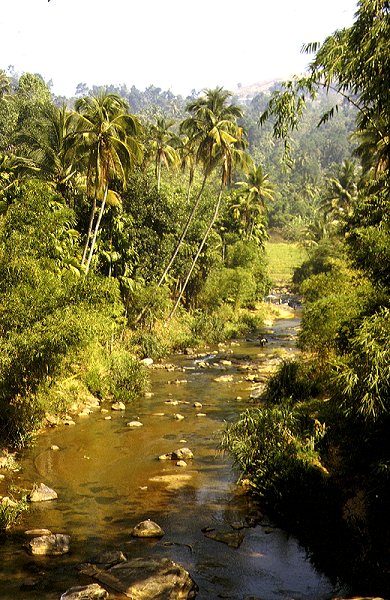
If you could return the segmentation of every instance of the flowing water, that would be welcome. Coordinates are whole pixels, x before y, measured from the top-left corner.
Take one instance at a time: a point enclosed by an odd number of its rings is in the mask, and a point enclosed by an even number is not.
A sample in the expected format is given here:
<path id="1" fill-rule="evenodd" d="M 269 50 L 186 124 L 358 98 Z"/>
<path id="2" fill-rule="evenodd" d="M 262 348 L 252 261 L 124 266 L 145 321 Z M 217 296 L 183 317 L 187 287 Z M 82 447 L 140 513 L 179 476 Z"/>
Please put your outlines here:
<path id="1" fill-rule="evenodd" d="M 229 457 L 218 450 L 223 423 L 235 420 L 241 411 L 250 404 L 254 386 L 247 379 L 248 365 L 261 362 L 266 365 L 282 347 L 286 353 L 292 351 L 298 319 L 278 320 L 267 334 L 270 343 L 263 349 L 253 340 L 217 349 L 202 360 L 181 356 L 171 358 L 176 369 L 151 369 L 151 395 L 139 398 L 122 412 L 101 413 L 99 408 L 88 417 L 76 417 L 76 426 L 63 426 L 44 432 L 21 459 L 21 472 L 14 476 L 14 484 L 31 489 L 33 482 L 42 482 L 58 491 L 58 500 L 33 505 L 15 532 L 0 543 L 0 598 L 7 600 L 55 600 L 70 586 L 91 583 L 87 577 L 78 575 L 76 566 L 105 549 L 120 549 L 130 557 L 145 556 L 164 556 L 181 563 L 190 573 L 199 587 L 198 600 L 261 598 L 265 600 L 319 600 L 332 598 L 339 592 L 324 575 L 316 571 L 295 539 L 264 518 L 259 525 L 256 505 L 236 486 L 237 474 Z M 26 552 L 24 530 L 38 527 L 71 535 L 71 553 L 58 557 L 31 557 Z M 165 536 L 159 540 L 140 540 L 131 537 L 131 528 L 148 517 L 164 528 Z M 241 546 L 233 548 L 204 536 L 205 527 L 222 533 L 238 531 L 244 537 Z M 177 467 L 175 461 L 159 461 L 158 456 L 184 446 L 189 447 L 195 456 L 185 467 Z M 137 418 L 143 427 L 129 428 L 126 423 Z M 214 381 L 222 375 L 232 375 L 233 381 Z M 230 360 L 233 365 L 221 364 L 221 359 Z M 179 412 L 185 419 L 178 420 L 173 416 Z M 202 403 L 202 408 L 194 408 L 194 402 Z M 51 449 L 52 444 L 60 448 L 56 451 Z"/>

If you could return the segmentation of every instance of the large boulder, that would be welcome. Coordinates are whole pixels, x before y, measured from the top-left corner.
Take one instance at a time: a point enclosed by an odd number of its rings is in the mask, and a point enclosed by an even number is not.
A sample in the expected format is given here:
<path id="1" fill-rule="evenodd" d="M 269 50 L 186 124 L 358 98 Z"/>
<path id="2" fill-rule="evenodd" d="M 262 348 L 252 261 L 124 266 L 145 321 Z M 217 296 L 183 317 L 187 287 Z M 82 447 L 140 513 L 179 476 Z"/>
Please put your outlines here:
<path id="1" fill-rule="evenodd" d="M 71 588 L 61 595 L 60 600 L 103 600 L 109 598 L 108 592 L 98 584 L 94 583 L 86 586 L 80 586 Z"/>
<path id="2" fill-rule="evenodd" d="M 36 537 L 30 540 L 27 545 L 27 548 L 30 553 L 34 555 L 47 555 L 51 556 L 64 554 L 70 551 L 70 536 L 65 534 L 52 534 L 50 535 L 44 535 Z"/>
<path id="3" fill-rule="evenodd" d="M 195 598 L 198 588 L 187 571 L 180 565 L 166 558 L 153 559 L 149 558 L 135 558 L 106 569 L 102 569 L 93 564 L 83 564 L 80 569 L 81 573 L 90 576 L 105 585 L 133 600 L 189 600 Z"/>
<path id="4" fill-rule="evenodd" d="M 57 499 L 58 495 L 55 491 L 44 484 L 40 482 L 39 486 L 35 484 L 29 496 L 30 502 L 39 502 L 52 500 Z"/>

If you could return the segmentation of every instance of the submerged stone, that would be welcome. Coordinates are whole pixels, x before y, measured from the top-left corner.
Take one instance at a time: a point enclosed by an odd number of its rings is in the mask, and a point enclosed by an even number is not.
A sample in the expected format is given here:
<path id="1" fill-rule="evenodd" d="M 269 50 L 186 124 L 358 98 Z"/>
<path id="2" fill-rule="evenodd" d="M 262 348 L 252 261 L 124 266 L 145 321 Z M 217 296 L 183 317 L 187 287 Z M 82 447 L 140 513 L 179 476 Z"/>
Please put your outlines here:
<path id="1" fill-rule="evenodd" d="M 187 571 L 181 565 L 166 558 L 153 559 L 149 558 L 135 558 L 107 569 L 101 569 L 93 564 L 83 565 L 80 569 L 82 573 L 92 577 L 116 591 L 121 593 L 132 600 L 189 600 L 195 598 L 197 593 L 197 586 Z"/>
<path id="2" fill-rule="evenodd" d="M 214 530 L 204 531 L 204 535 L 208 538 L 225 544 L 232 548 L 238 548 L 243 541 L 244 535 L 237 531 L 231 532 L 218 532 Z"/>
<path id="3" fill-rule="evenodd" d="M 47 486 L 43 482 L 38 485 L 40 486 L 34 485 L 29 497 L 30 502 L 39 502 L 52 500 L 58 498 L 57 492 Z"/>
<path id="4" fill-rule="evenodd" d="M 139 523 L 133 528 L 132 533 L 132 537 L 145 538 L 158 538 L 164 536 L 164 532 L 162 528 L 158 524 L 148 519 Z"/>
<path id="5" fill-rule="evenodd" d="M 60 600 L 103 600 L 109 598 L 108 592 L 98 584 L 94 583 L 86 586 L 79 586 L 71 588 L 61 595 Z"/>
<path id="6" fill-rule="evenodd" d="M 42 528 L 35 528 L 37 529 L 33 529 L 25 531 L 25 535 L 32 536 L 38 536 L 47 535 L 51 535 L 52 532 L 48 529 Z"/>
<path id="7" fill-rule="evenodd" d="M 50 556 L 61 555 L 69 552 L 70 546 L 70 536 L 65 534 L 53 534 L 49 535 L 45 535 L 33 538 L 28 544 L 27 547 L 30 553 L 34 555 L 48 555 Z"/>

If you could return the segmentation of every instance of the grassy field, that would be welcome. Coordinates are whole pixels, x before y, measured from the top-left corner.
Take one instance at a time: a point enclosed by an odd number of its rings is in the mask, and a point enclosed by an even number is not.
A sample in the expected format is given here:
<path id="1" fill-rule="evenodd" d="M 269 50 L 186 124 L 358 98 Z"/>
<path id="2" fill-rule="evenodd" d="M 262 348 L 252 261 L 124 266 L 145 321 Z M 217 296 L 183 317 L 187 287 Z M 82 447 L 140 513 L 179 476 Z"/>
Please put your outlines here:
<path id="1" fill-rule="evenodd" d="M 300 266 L 307 256 L 306 250 L 296 243 L 278 242 L 270 240 L 266 245 L 266 256 L 268 264 L 268 272 L 274 288 L 290 287 L 294 268 Z"/>

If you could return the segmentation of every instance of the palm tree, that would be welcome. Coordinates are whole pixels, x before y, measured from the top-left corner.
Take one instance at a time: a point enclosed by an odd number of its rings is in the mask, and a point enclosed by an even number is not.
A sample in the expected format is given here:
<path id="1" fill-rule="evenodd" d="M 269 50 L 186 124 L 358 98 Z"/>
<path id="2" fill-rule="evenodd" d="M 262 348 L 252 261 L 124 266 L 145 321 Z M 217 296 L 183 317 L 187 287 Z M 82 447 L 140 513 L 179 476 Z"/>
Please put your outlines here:
<path id="1" fill-rule="evenodd" d="M 363 173 L 375 179 L 379 178 L 381 174 L 387 172 L 390 168 L 390 138 L 389 134 L 381 133 L 387 130 L 383 117 L 379 121 L 379 128 L 369 124 L 366 128 L 357 130 L 352 136 L 352 139 L 358 143 L 357 147 L 354 151 L 354 155 L 360 158 L 362 163 Z"/>
<path id="2" fill-rule="evenodd" d="M 273 187 L 268 178 L 268 174 L 264 174 L 261 164 L 257 168 L 254 164 L 247 176 L 246 181 L 238 182 L 237 185 L 241 186 L 238 192 L 238 202 L 232 205 L 233 213 L 236 219 L 240 221 L 244 235 L 248 240 L 253 237 L 256 225 L 258 224 L 260 219 L 266 212 L 266 200 L 274 200 L 273 191 Z"/>
<path id="3" fill-rule="evenodd" d="M 245 137 L 243 129 L 237 125 L 236 118 L 243 115 L 240 107 L 233 105 L 226 105 L 226 100 L 232 95 L 220 87 L 213 90 L 207 90 L 205 96 L 188 104 L 188 109 L 193 113 L 193 117 L 187 120 L 186 128 L 193 131 L 193 139 L 197 141 L 197 151 L 196 155 L 198 163 L 202 164 L 204 172 L 203 186 L 214 168 L 220 167 L 220 188 L 212 216 L 192 262 L 190 269 L 182 286 L 178 297 L 169 317 L 168 321 L 172 318 L 182 298 L 192 273 L 218 215 L 224 189 L 231 183 L 233 170 L 238 163 L 242 168 L 247 168 L 250 161 L 249 156 L 242 150 L 245 146 Z M 199 193 L 190 216 L 194 214 L 200 198 Z"/>
<path id="4" fill-rule="evenodd" d="M 175 123 L 175 120 L 166 119 L 163 117 L 157 117 L 156 124 L 150 127 L 151 142 L 151 146 L 155 159 L 155 173 L 157 181 L 157 191 L 160 191 L 162 166 L 165 166 L 168 170 L 171 166 L 179 165 L 179 156 L 177 151 L 173 145 L 176 141 L 176 137 L 170 130 Z"/>
<path id="5" fill-rule="evenodd" d="M 124 99 L 115 94 L 102 92 L 95 96 L 89 96 L 76 100 L 75 109 L 78 114 L 76 128 L 76 133 L 81 151 L 86 152 L 87 160 L 87 192 L 92 198 L 92 204 L 89 225 L 81 266 L 85 266 L 85 272 L 88 273 L 103 212 L 108 198 L 115 198 L 118 202 L 118 195 L 109 189 L 109 185 L 115 179 L 125 185 L 127 174 L 132 166 L 141 161 L 143 153 L 142 145 L 137 137 L 140 131 L 140 125 L 135 116 L 128 114 L 128 108 Z M 97 201 L 102 202 L 92 238 L 92 230 L 97 208 Z"/>
<path id="6" fill-rule="evenodd" d="M 0 69 L 0 98 L 6 94 L 10 91 L 10 80 L 8 76 L 6 74 L 4 70 Z"/>
<path id="7" fill-rule="evenodd" d="M 7 192 L 15 188 L 25 175 L 30 175 L 36 171 L 34 164 L 28 159 L 14 155 L 10 155 L 0 152 L 0 214 L 7 210 L 8 204 L 6 200 L 2 200 L 6 197 Z"/>
<path id="8" fill-rule="evenodd" d="M 28 156 L 36 166 L 41 176 L 47 181 L 52 183 L 57 191 L 61 193 L 66 200 L 69 196 L 68 189 L 70 181 L 77 171 L 77 151 L 74 137 L 75 127 L 74 114 L 68 110 L 64 104 L 61 108 L 51 104 L 43 107 L 40 115 L 36 122 L 31 125 L 28 130 L 22 131 L 17 140 L 25 150 Z"/>
<path id="9" fill-rule="evenodd" d="M 336 213 L 336 217 L 348 213 L 352 207 L 357 195 L 357 187 L 358 177 L 357 166 L 353 161 L 345 160 L 343 162 L 335 176 L 329 177 L 327 181 L 329 193 L 328 192 L 323 208 L 327 214 Z"/>
<path id="10" fill-rule="evenodd" d="M 172 256 L 157 285 L 160 286 L 164 280 L 175 259 L 186 236 L 191 223 L 196 212 L 208 178 L 212 172 L 220 163 L 224 153 L 228 156 L 231 144 L 243 144 L 243 130 L 237 126 L 236 119 L 242 116 L 242 109 L 235 105 L 228 105 L 227 101 L 231 94 L 222 88 L 217 88 L 213 90 L 206 90 L 204 96 L 188 103 L 187 109 L 192 115 L 182 122 L 180 129 L 182 133 L 186 135 L 187 143 L 187 148 L 190 152 L 186 159 L 190 166 L 190 177 L 189 188 L 190 190 L 196 165 L 200 165 L 203 169 L 203 177 L 201 186 L 195 198 L 190 212 Z M 223 174 L 226 181 L 232 176 L 226 167 Z M 193 161 L 189 163 L 189 155 Z M 231 164 L 231 161 L 227 160 L 227 164 Z"/>
<path id="11" fill-rule="evenodd" d="M 187 205 L 190 201 L 191 193 L 195 174 L 196 166 L 195 148 L 194 147 L 193 139 L 187 135 L 182 134 L 178 139 L 178 151 L 179 153 L 181 170 L 184 172 L 188 169 L 189 175 L 188 179 L 187 196 Z"/>

